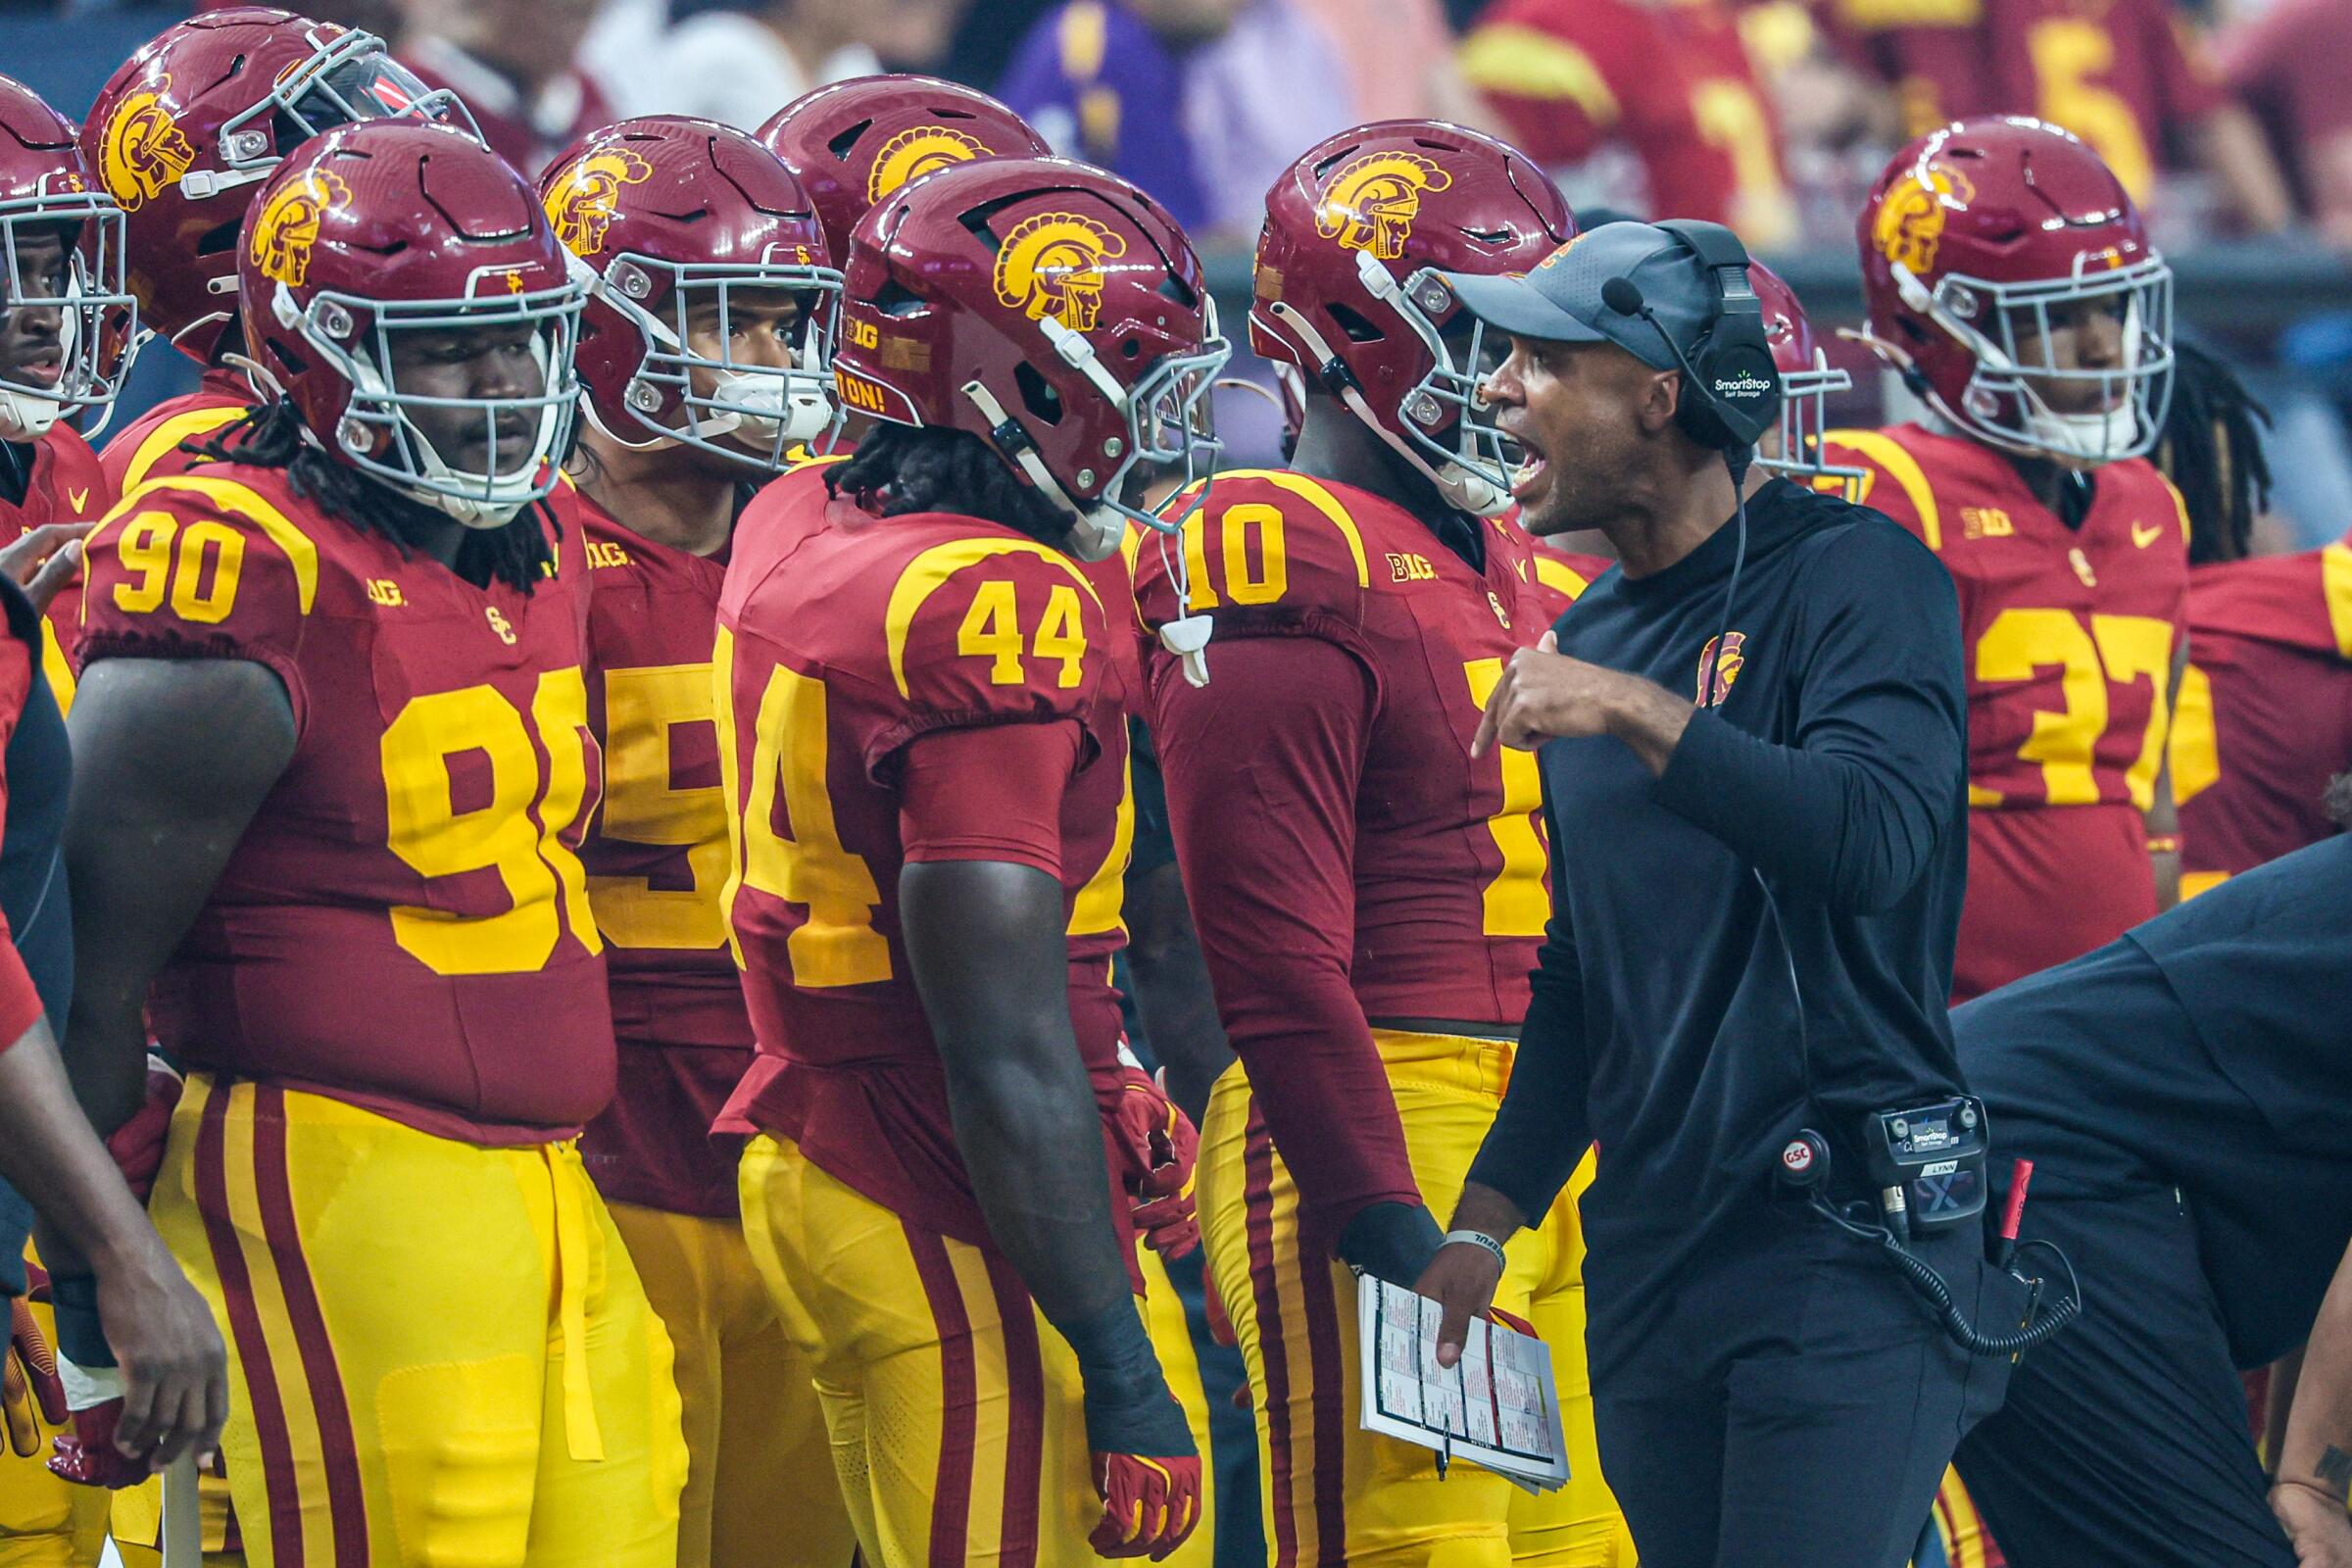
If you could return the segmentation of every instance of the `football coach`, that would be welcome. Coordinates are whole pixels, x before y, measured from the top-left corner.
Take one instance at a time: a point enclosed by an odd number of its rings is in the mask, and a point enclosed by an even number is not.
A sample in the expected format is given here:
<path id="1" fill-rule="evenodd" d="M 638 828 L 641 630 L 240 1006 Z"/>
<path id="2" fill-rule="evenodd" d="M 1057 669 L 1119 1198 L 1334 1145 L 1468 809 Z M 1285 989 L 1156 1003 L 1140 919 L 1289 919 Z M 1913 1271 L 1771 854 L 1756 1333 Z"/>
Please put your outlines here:
<path id="1" fill-rule="evenodd" d="M 1440 1359 L 1448 1360 L 1498 1278 L 1501 1240 L 1545 1212 L 1588 1146 L 1598 1142 L 1597 1177 L 1583 1200 L 1590 1358 L 1600 1457 L 1647 1568 L 1901 1568 L 1959 1438 L 1998 1398 L 2007 1364 L 1959 1349 L 1894 1261 L 1777 1177 L 1787 1145 L 1815 1129 L 1821 1153 L 1795 1159 L 1838 1206 L 1876 1202 L 1864 1148 L 1870 1122 L 1895 1107 L 1956 1106 L 1965 1091 L 1945 1014 L 1966 856 L 1963 673 L 1956 591 L 1934 556 L 1886 516 L 1776 477 L 1745 483 L 1753 443 L 1775 421 L 1780 392 L 1740 242 L 1718 224 L 1618 222 L 1589 231 L 1521 278 L 1447 276 L 1467 311 L 1509 337 L 1509 354 L 1483 388 L 1524 452 L 1516 491 L 1532 533 L 1600 528 L 1620 557 L 1535 649 L 1517 655 L 1490 699 L 1476 743 L 1538 751 L 1551 849 L 1553 911 L 1508 1090 L 1421 1291 L 1446 1305 Z M 2025 1297 L 1993 1286 L 1980 1220 L 1920 1233 L 1913 1247 L 1968 1311 L 2015 1328 Z"/>

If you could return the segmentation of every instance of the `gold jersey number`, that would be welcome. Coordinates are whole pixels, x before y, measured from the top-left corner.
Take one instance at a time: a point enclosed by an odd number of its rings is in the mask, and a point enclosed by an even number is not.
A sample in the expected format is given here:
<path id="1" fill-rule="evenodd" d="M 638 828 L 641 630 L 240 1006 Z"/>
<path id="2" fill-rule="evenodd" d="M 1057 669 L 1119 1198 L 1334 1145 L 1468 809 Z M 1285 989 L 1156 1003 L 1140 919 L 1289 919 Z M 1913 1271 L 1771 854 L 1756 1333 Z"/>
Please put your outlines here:
<path id="1" fill-rule="evenodd" d="M 495 869 L 512 905 L 505 912 L 475 916 L 433 906 L 395 906 L 389 913 L 398 945 L 435 972 L 446 976 L 526 972 L 543 967 L 555 951 L 564 920 L 590 954 L 603 951 L 587 898 L 584 867 L 561 836 L 578 821 L 587 800 L 585 680 L 578 667 L 542 672 L 527 715 L 496 688 L 484 685 L 414 697 L 386 728 L 380 743 L 391 851 L 420 876 L 430 879 Z M 455 808 L 452 760 L 477 752 L 489 760 L 490 799 L 469 810 Z"/>
<path id="2" fill-rule="evenodd" d="M 2026 681 L 2052 665 L 2061 669 L 2062 710 L 2034 711 L 2031 734 L 2019 750 L 2020 759 L 2039 766 L 2048 805 L 2091 805 L 2101 798 L 2094 770 L 2094 749 L 2110 724 L 2110 684 L 2128 685 L 2146 678 L 2153 693 L 2139 752 L 2125 775 L 2129 798 L 2143 812 L 2152 805 L 2154 780 L 2162 763 L 2170 716 L 2169 683 L 2175 628 L 2170 622 L 2152 617 L 2095 613 L 2087 619 L 2064 609 L 2013 608 L 2001 611 L 1977 643 L 1975 678 L 1989 683 Z M 2001 793 L 1971 783 L 1970 804 L 1982 808 L 2002 805 Z"/>

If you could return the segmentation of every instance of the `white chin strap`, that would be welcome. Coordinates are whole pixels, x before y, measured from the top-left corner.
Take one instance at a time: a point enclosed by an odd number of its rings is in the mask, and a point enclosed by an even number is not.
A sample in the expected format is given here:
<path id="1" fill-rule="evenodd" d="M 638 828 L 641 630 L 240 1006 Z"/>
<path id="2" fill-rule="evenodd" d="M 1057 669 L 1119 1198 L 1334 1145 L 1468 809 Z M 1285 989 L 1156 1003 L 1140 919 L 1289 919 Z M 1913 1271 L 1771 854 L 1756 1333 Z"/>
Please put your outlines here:
<path id="1" fill-rule="evenodd" d="M 1376 418 L 1362 391 L 1325 340 L 1296 308 L 1277 300 L 1268 310 L 1296 334 L 1319 365 L 1312 380 L 1326 389 L 1337 387 L 1337 395 L 1352 415 L 1434 486 L 1448 505 L 1482 517 L 1491 517 L 1509 510 L 1513 498 L 1482 477 L 1452 465 L 1433 466 L 1406 441 Z M 1380 297 L 1395 306 L 1393 277 L 1390 292 Z M 1390 275 L 1373 264 L 1384 279 Z"/>
<path id="2" fill-rule="evenodd" d="M 2039 399 L 2027 394 L 2023 424 L 2029 439 L 2055 455 L 2098 464 L 2131 449 L 2137 439 L 2138 425 L 2135 410 L 2128 403 L 2100 415 L 2061 415 L 2047 409 Z"/>
<path id="3" fill-rule="evenodd" d="M 0 440 L 19 443 L 35 441 L 46 435 L 63 415 L 63 404 L 53 399 L 43 397 L 28 388 L 0 382 Z"/>
<path id="4" fill-rule="evenodd" d="M 781 374 L 728 370 L 703 360 L 712 370 L 715 385 L 709 401 L 736 405 L 731 411 L 705 416 L 687 405 L 688 434 L 710 441 L 740 432 L 758 446 L 771 447 L 781 438 L 786 444 L 812 440 L 830 428 L 837 411 L 825 389 L 829 374 L 812 335 L 802 347 L 791 368 L 808 379 L 795 383 Z M 600 274 L 590 285 L 592 291 L 617 308 L 681 361 L 694 362 L 670 325 L 610 287 Z M 633 450 L 655 450 L 677 443 L 676 434 L 664 434 L 648 443 L 619 442 Z M 654 383 L 632 379 L 630 391 L 642 385 L 662 393 Z M 591 417 L 600 431 L 612 435 L 590 409 Z M 660 429 L 640 416 L 639 422 L 652 429 Z"/>
<path id="5" fill-rule="evenodd" d="M 1087 507 L 1072 499 L 1052 473 L 1033 447 L 1024 443 L 1009 455 L 1024 476 L 1059 511 L 1069 517 L 1068 553 L 1089 564 L 1102 561 L 1118 551 L 1126 533 L 1127 517 L 1104 503 Z M 992 429 L 1013 422 L 1004 407 L 983 383 L 974 378 L 960 389 L 981 413 Z"/>

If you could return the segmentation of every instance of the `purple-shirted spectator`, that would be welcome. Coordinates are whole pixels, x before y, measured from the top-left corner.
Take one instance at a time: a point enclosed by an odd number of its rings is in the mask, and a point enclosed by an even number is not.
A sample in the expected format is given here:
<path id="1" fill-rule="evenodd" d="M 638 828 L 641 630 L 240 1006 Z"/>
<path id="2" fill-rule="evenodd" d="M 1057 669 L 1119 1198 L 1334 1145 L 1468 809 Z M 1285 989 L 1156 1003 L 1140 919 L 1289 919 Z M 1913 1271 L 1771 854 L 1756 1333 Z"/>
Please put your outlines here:
<path id="1" fill-rule="evenodd" d="M 1298 152 L 1354 121 L 1345 67 L 1321 28 L 1283 0 L 1069 0 L 1041 17 L 1016 53 L 998 94 L 1060 151 L 1119 173 L 1153 195 L 1190 231 L 1250 238 L 1262 220 L 1263 193 Z"/>

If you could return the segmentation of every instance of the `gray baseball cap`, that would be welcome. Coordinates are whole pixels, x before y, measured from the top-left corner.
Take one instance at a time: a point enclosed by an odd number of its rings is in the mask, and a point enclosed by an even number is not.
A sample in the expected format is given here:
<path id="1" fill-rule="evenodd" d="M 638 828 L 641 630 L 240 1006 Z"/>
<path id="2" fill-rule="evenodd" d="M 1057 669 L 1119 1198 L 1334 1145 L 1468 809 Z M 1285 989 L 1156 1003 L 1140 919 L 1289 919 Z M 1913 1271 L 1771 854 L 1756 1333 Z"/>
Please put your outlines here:
<path id="1" fill-rule="evenodd" d="M 1441 274 L 1473 316 L 1512 336 L 1567 343 L 1613 342 L 1655 369 L 1676 369 L 1675 358 L 1647 319 L 1610 308 L 1602 292 L 1611 279 L 1628 278 L 1663 329 L 1688 356 L 1704 333 L 1715 313 L 1711 284 L 1689 244 L 1654 224 L 1617 220 L 1581 233 L 1523 276 L 1447 272 Z"/>

